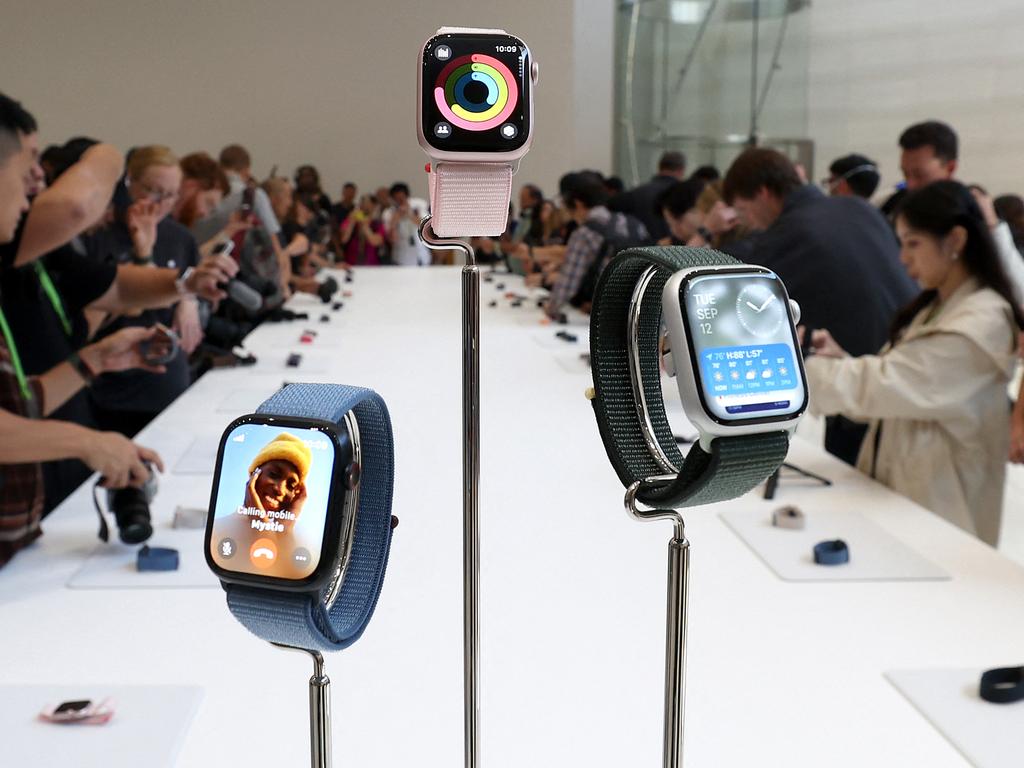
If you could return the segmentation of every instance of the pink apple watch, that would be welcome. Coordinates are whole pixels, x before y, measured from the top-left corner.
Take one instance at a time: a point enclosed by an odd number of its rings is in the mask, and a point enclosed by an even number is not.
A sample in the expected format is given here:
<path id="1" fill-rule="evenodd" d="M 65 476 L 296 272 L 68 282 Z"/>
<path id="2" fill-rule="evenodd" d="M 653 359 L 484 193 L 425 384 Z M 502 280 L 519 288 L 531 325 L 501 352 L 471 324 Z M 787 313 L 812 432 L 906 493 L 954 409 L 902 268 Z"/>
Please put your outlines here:
<path id="1" fill-rule="evenodd" d="M 533 91 L 539 71 L 525 42 L 503 30 L 443 27 L 422 48 L 418 79 L 419 106 L 417 135 L 421 146 L 431 158 L 429 185 L 433 232 L 440 237 L 498 236 L 506 230 L 513 175 L 533 142 Z"/>

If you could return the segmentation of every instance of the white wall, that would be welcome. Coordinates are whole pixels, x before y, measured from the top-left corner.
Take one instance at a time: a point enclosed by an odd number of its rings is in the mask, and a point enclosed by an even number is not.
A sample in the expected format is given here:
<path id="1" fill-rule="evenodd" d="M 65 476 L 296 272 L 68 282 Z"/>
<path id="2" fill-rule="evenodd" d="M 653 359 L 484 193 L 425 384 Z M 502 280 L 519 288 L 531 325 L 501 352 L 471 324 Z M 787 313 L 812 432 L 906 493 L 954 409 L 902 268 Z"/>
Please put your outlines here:
<path id="1" fill-rule="evenodd" d="M 941 2 L 928 0 L 815 0 L 812 9 L 809 99 L 810 135 L 817 142 L 818 176 L 824 176 L 831 159 L 856 150 L 880 162 L 885 187 L 900 180 L 897 139 L 902 130 L 912 123 L 933 117 L 951 123 L 961 139 L 961 180 L 980 183 L 994 193 L 1024 192 L 1024 142 L 1021 137 L 1024 103 L 1024 5 L 1020 0 L 987 0 L 983 2 Z"/>
<path id="2" fill-rule="evenodd" d="M 611 167 L 611 3 L 603 0 L 519 0 L 498 4 L 472 0 L 361 2 L 346 0 L 309 0 L 305 2 L 122 0 L 37 0 L 29 2 L 7 0 L 0 29 L 0 90 L 22 100 L 40 121 L 43 142 L 62 142 L 72 135 L 93 135 L 126 147 L 146 143 L 166 143 L 181 154 L 200 149 L 216 154 L 223 145 L 239 141 L 251 150 L 257 175 L 266 175 L 275 164 L 289 176 L 297 165 L 311 161 L 320 168 L 328 192 L 336 196 L 342 182 L 352 179 L 365 189 L 403 179 L 425 196 L 424 155 L 416 143 L 414 117 L 417 49 L 442 23 L 504 28 L 526 40 L 541 66 L 534 149 L 522 164 L 518 182 L 534 181 L 553 193 L 559 174 L 577 165 Z"/>

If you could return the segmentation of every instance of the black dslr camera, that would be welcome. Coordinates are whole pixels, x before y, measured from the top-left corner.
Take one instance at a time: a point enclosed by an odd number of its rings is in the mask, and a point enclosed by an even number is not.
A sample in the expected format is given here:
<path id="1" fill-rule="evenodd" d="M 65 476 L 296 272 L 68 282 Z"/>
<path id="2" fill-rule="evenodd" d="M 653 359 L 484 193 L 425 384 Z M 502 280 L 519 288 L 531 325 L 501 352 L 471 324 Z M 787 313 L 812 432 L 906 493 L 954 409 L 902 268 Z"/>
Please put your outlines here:
<path id="1" fill-rule="evenodd" d="M 120 540 L 129 545 L 140 544 L 149 539 L 153 533 L 150 510 L 150 506 L 156 495 L 158 487 L 156 474 L 148 463 L 149 476 L 141 488 L 129 487 L 118 489 L 107 489 L 107 508 L 114 516 Z M 100 522 L 99 537 L 104 542 L 109 541 L 109 528 L 95 492 L 101 487 L 104 478 L 100 478 L 94 490 L 94 501 Z"/>

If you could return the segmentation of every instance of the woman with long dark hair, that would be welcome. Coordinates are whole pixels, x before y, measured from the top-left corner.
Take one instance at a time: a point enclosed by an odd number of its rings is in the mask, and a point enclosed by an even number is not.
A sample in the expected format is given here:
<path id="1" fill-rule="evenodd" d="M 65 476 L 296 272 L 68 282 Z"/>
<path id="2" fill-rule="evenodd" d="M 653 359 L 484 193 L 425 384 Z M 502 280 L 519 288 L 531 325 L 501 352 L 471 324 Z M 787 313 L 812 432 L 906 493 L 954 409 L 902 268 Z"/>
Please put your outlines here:
<path id="1" fill-rule="evenodd" d="M 894 320 L 890 341 L 878 354 L 851 358 L 825 330 L 814 331 L 812 343 L 815 354 L 805 361 L 813 411 L 827 415 L 839 414 L 870 424 L 856 464 L 861 470 L 994 546 L 998 539 L 1010 425 L 1006 390 L 1013 368 L 1017 333 L 1024 328 L 1024 314 L 1014 301 L 1012 287 L 1004 271 L 981 210 L 968 189 L 955 181 L 939 181 L 908 195 L 897 216 L 896 226 L 901 245 L 901 262 L 923 290 Z"/>

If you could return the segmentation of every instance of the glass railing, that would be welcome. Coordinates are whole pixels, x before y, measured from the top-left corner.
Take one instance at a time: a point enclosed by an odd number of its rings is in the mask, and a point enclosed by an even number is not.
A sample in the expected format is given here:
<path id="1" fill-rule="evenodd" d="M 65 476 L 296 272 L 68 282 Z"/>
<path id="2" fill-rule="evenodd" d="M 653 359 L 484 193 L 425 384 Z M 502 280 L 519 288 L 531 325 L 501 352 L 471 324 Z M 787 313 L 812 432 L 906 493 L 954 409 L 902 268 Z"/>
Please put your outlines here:
<path id="1" fill-rule="evenodd" d="M 616 22 L 616 106 L 615 169 L 628 185 L 638 184 L 653 174 L 659 155 L 668 149 L 685 151 L 690 169 L 709 162 L 724 170 L 736 155 L 752 143 L 777 148 L 801 163 L 813 177 L 813 144 L 808 138 L 808 72 L 809 0 L 625 0 L 619 4 Z"/>

